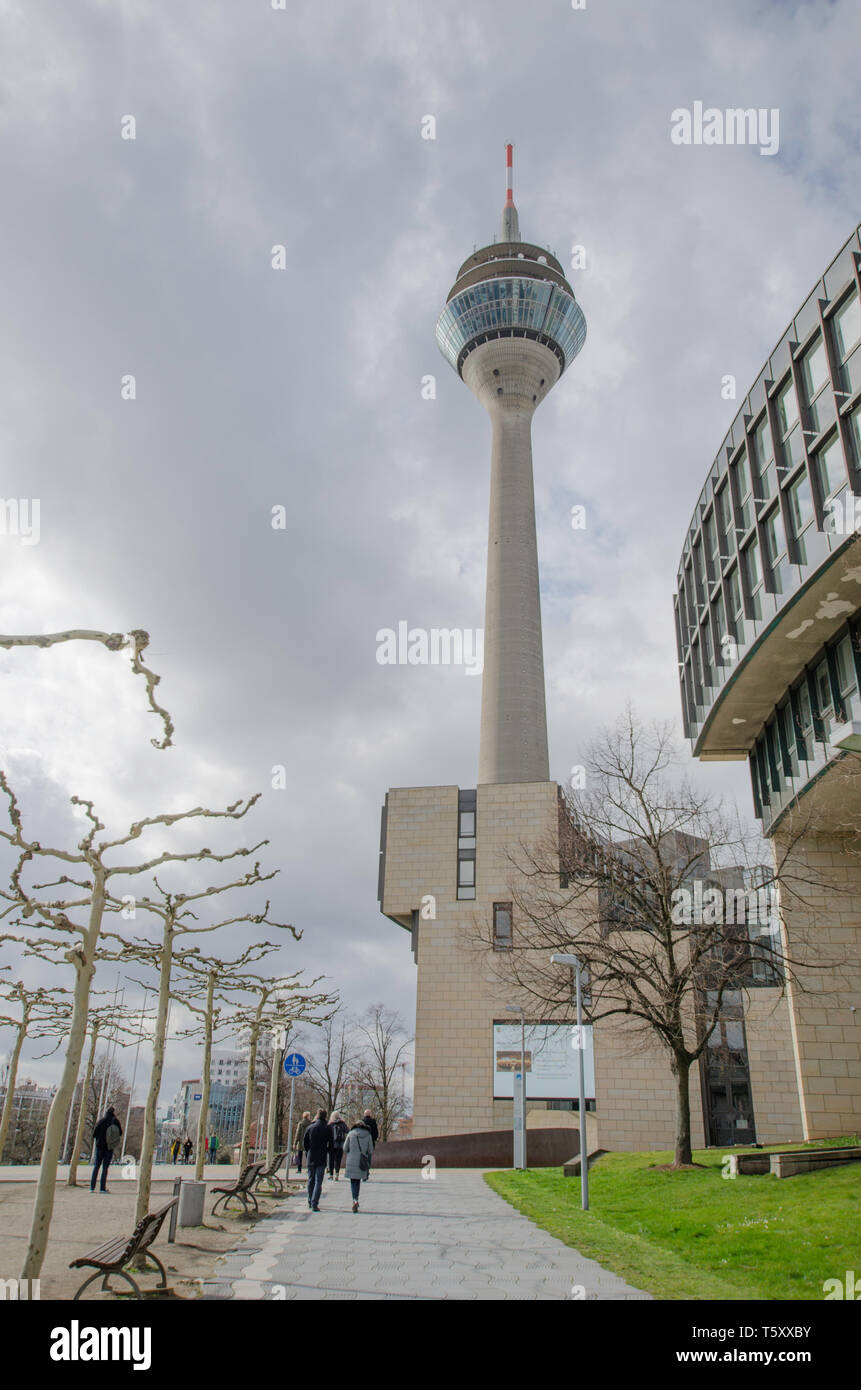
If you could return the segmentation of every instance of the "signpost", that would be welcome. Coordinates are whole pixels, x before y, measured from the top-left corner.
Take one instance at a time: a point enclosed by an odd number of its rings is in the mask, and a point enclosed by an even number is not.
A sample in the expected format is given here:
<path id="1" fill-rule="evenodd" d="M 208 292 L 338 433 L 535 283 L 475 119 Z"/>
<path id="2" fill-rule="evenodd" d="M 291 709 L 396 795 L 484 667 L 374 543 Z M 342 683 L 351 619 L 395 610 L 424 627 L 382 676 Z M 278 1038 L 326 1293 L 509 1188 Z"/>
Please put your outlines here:
<path id="1" fill-rule="evenodd" d="M 514 1073 L 514 1140 L 513 1165 L 515 1169 L 525 1169 L 526 1164 L 525 1145 L 525 1074 L 521 1069 Z"/>
<path id="2" fill-rule="evenodd" d="M 306 1060 L 301 1054 L 291 1053 L 284 1057 L 283 1067 L 285 1074 L 291 1078 L 291 1084 L 287 1140 L 288 1144 L 286 1175 L 288 1179 L 292 1158 L 293 1116 L 294 1106 L 295 1078 L 303 1073 L 306 1067 Z"/>

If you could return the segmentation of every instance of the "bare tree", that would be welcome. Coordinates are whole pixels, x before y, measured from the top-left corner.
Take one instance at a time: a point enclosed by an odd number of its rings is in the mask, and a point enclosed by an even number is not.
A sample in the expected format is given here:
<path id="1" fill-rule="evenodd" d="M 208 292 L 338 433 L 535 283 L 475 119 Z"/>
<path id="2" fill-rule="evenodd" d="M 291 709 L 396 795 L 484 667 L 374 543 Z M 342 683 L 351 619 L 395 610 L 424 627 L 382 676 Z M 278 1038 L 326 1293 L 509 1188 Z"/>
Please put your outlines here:
<path id="1" fill-rule="evenodd" d="M 27 952 L 47 954 L 66 938 L 65 956 L 75 970 L 72 1017 L 62 1077 L 47 1119 L 42 1162 L 37 1186 L 31 1230 L 22 1277 L 30 1279 L 38 1277 L 44 1257 L 52 1212 L 63 1129 L 77 1080 L 86 1032 L 90 991 L 105 911 L 109 910 L 110 888 L 114 881 L 154 872 L 165 865 L 223 858 L 206 849 L 185 853 L 167 851 L 132 864 L 111 864 L 106 857 L 133 842 L 151 827 L 169 828 L 196 818 L 235 819 L 244 816 L 252 802 L 238 801 L 224 811 L 212 811 L 199 807 L 190 811 L 145 818 L 133 824 L 128 833 L 116 839 L 97 841 L 97 834 L 105 828 L 86 799 L 71 797 L 72 804 L 81 808 L 89 825 L 75 852 L 45 846 L 24 834 L 19 806 L 4 774 L 0 771 L 0 788 L 7 798 L 12 831 L 0 830 L 0 837 L 19 853 L 9 891 L 0 891 L 8 905 L 0 914 L 0 920 L 18 911 L 23 919 L 36 917 L 41 928 L 56 933 L 55 937 L 31 937 Z M 69 865 L 86 875 L 82 880 L 63 873 L 56 881 L 24 887 L 23 874 L 30 862 L 46 859 Z M 57 899 L 40 898 L 39 893 L 66 886 L 78 894 Z M 81 913 L 86 920 L 74 922 L 69 913 Z"/>
<path id="2" fill-rule="evenodd" d="M 320 1026 L 318 1039 L 308 1047 L 307 1075 L 318 1093 L 322 1104 L 330 1115 L 337 1107 L 345 1084 L 350 1074 L 351 1060 L 357 1048 L 353 1039 L 353 1025 L 341 1004 L 330 1017 Z"/>
<path id="3" fill-rule="evenodd" d="M 684 778 L 670 776 L 681 760 L 667 725 L 644 728 L 630 711 L 588 749 L 582 789 L 560 798 L 558 832 L 539 845 L 523 845 L 510 855 L 514 927 L 502 950 L 491 922 L 477 922 L 476 942 L 493 974 L 548 1020 L 571 1020 L 570 972 L 549 963 L 551 953 L 577 953 L 589 975 L 589 1022 L 614 1019 L 632 1048 L 649 1048 L 656 1040 L 667 1055 L 676 1090 L 675 1169 L 692 1163 L 689 1075 L 718 1025 L 730 992 L 746 992 L 755 967 L 776 984 L 793 979 L 802 960 L 802 944 L 797 938 L 790 954 L 780 923 L 775 874 L 763 864 L 763 841 L 743 825 L 735 810 L 709 796 L 699 795 Z M 690 910 L 697 900 L 698 884 L 702 911 Z M 723 910 L 727 900 L 740 914 Z"/>
<path id="4" fill-rule="evenodd" d="M 239 1164 L 242 1168 L 248 1161 L 249 1145 L 257 1072 L 257 1060 L 259 1039 L 264 1030 L 285 1027 L 298 1022 L 321 1022 L 320 1011 L 329 1011 L 337 1001 L 329 994 L 307 995 L 303 991 L 319 982 L 319 976 L 300 990 L 298 973 L 276 979 L 259 978 L 247 992 L 253 997 L 234 1014 L 234 1023 L 246 1032 L 248 1045 L 248 1063 Z"/>
<path id="5" fill-rule="evenodd" d="M 161 886 L 157 877 L 153 878 L 154 893 L 135 899 L 135 912 L 141 910 L 158 918 L 161 924 L 161 940 L 155 943 L 138 935 L 130 941 L 118 936 L 118 956 L 147 964 L 158 973 L 158 990 L 151 1076 L 144 1116 L 144 1135 L 139 1168 L 136 1220 L 142 1220 L 149 1208 L 152 1168 L 155 1155 L 157 1120 L 156 1112 L 163 1071 L 168 1013 L 171 996 L 184 1002 L 182 995 L 171 990 L 174 961 L 181 963 L 199 953 L 199 947 L 178 945 L 178 939 L 212 933 L 227 927 L 242 924 L 266 925 L 297 934 L 291 926 L 273 922 L 268 917 L 270 904 L 267 900 L 263 912 L 234 915 L 205 924 L 199 923 L 195 909 L 211 905 L 213 900 L 234 889 L 247 890 L 274 877 L 276 871 L 266 875 L 261 874 L 259 863 L 240 877 L 219 885 L 211 885 L 197 892 L 170 892 Z M 183 859 L 214 860 L 221 863 L 250 855 L 268 842 L 264 841 L 249 848 L 240 848 L 218 856 L 206 848 Z M 255 796 L 244 803 L 237 803 L 222 815 L 241 819 L 259 798 Z M 108 905 L 115 913 L 123 910 L 123 901 L 109 896 Z"/>
<path id="6" fill-rule="evenodd" d="M 67 998 L 69 991 L 64 989 L 50 991 L 42 987 L 28 990 L 22 981 L 0 984 L 0 995 L 21 1011 L 16 1015 L 0 1015 L 0 1027 L 15 1028 L 15 1039 L 10 1057 L 6 1081 L 6 1092 L 0 1124 L 0 1163 L 2 1160 L 9 1126 L 14 1106 L 18 1066 L 22 1048 L 26 1037 L 40 1038 L 64 1035 L 71 1012 L 71 1005 Z"/>
<path id="7" fill-rule="evenodd" d="M 359 1053 L 351 1079 L 359 1083 L 360 1087 L 372 1096 L 379 1120 L 381 1140 L 386 1140 L 398 1119 L 405 1113 L 406 1104 L 399 1072 L 413 1040 L 409 1035 L 403 1020 L 397 1012 L 379 1003 L 370 1006 L 359 1020 L 357 1026 Z"/>
<path id="8" fill-rule="evenodd" d="M 185 1004 L 200 1020 L 181 1036 L 203 1038 L 203 1062 L 201 1096 L 196 1145 L 196 1179 L 202 1181 L 211 1083 L 211 1059 L 213 1042 L 221 1029 L 233 1028 L 233 1012 L 237 995 L 252 989 L 255 981 L 248 976 L 248 968 L 278 949 L 276 943 L 262 942 L 247 947 L 240 956 L 232 960 L 187 953 L 177 962 L 185 980 L 179 994 Z"/>

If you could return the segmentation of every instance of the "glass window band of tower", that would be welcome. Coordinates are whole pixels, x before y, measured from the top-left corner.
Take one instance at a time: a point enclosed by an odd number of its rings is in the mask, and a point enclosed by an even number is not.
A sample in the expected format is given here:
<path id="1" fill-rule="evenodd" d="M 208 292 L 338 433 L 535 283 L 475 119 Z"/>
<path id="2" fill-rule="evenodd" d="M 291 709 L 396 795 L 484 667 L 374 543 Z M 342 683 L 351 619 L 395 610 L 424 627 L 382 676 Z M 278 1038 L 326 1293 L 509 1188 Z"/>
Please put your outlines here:
<path id="1" fill-rule="evenodd" d="M 857 228 L 801 308 L 743 404 L 712 468 L 690 525 L 678 573 L 675 616 L 685 732 L 694 742 L 744 652 L 782 608 L 848 540 L 844 503 L 861 492 L 861 294 L 858 287 L 861 244 Z"/>
<path id="2" fill-rule="evenodd" d="M 563 371 L 582 348 L 586 337 L 585 318 L 575 299 L 556 285 L 523 277 L 513 277 L 483 281 L 454 296 L 440 315 L 436 330 L 437 341 L 443 355 L 460 374 L 465 357 L 479 342 L 511 333 L 541 341 L 555 351 Z"/>

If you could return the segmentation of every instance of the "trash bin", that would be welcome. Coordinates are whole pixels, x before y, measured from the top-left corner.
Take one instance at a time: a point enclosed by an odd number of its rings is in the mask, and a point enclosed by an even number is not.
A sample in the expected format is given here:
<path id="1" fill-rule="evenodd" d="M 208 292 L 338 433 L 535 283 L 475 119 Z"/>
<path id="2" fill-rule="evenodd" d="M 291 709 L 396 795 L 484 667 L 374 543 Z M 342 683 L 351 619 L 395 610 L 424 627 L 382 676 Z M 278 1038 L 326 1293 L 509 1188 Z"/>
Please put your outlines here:
<path id="1" fill-rule="evenodd" d="M 202 1181 L 188 1180 L 183 1180 L 181 1186 L 178 1213 L 178 1225 L 184 1227 L 191 1227 L 203 1224 L 206 1189 L 206 1183 Z"/>

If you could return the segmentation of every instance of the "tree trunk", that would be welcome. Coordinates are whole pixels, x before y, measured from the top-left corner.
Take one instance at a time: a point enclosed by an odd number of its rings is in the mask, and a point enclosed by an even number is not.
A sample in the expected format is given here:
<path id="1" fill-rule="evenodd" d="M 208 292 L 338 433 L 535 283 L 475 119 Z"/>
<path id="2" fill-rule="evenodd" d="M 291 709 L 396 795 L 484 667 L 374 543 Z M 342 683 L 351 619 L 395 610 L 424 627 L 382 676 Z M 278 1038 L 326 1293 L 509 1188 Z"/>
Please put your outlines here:
<path id="1" fill-rule="evenodd" d="M 266 1161 L 268 1165 L 274 1161 L 275 1153 L 275 1140 L 276 1120 L 281 1071 L 281 1063 L 283 1052 L 277 1046 L 273 1046 L 272 1065 L 267 1125 L 266 1146 Z"/>
<path id="2" fill-rule="evenodd" d="M 18 1064 L 23 1042 L 26 1036 L 29 1022 L 29 1013 L 25 1007 L 17 1033 L 16 1039 L 10 1060 L 7 1078 L 7 1087 L 2 1116 L 0 1123 L 0 1161 L 1 1163 L 9 1126 L 14 1109 L 14 1103 Z"/>
<path id="3" fill-rule="evenodd" d="M 95 970 L 95 952 L 100 932 L 105 903 L 105 870 L 100 866 L 94 866 L 89 922 L 80 945 L 72 954 L 77 974 L 73 998 L 73 1006 L 68 1045 L 60 1084 L 51 1105 L 46 1125 L 40 1171 L 34 1203 L 29 1240 L 21 1277 L 27 1279 L 38 1279 L 43 1263 L 52 1216 L 60 1151 L 69 1107 L 73 1101 L 87 1029 L 90 987 Z"/>
<path id="4" fill-rule="evenodd" d="M 248 1162 L 250 1128 L 252 1119 L 258 1038 L 260 1027 L 260 1021 L 269 990 L 263 990 L 254 1021 L 250 1028 L 249 1047 L 249 1062 L 247 1076 L 242 1128 L 239 1165 L 241 1170 Z"/>
<path id="5" fill-rule="evenodd" d="M 158 1003 L 154 1033 L 152 1069 L 144 1116 L 144 1125 L 139 1172 L 137 1202 L 135 1216 L 135 1224 L 148 1214 L 151 1191 L 151 1180 L 156 1138 L 157 1106 L 163 1070 L 172 967 L 172 954 L 174 930 L 169 918 L 165 925 L 160 964 Z"/>
<path id="6" fill-rule="evenodd" d="M 205 1017 L 204 1046 L 201 1105 L 198 1119 L 195 1177 L 198 1181 L 203 1181 L 210 1088 L 210 1080 L 214 1003 L 215 971 L 210 971 L 208 975 L 207 997 Z"/>
<path id="7" fill-rule="evenodd" d="M 80 1107 L 73 1148 L 70 1158 L 67 1185 L 74 1188 L 77 1184 L 77 1167 L 85 1129 L 89 1094 L 94 1066 L 95 1055 L 100 1028 L 100 1023 L 96 1022 L 93 1027 L 91 1039 L 91 1046 L 84 1081 L 82 1086 Z"/>
<path id="8" fill-rule="evenodd" d="M 692 1164 L 691 1126 L 689 1079 L 690 1062 L 687 1057 L 673 1056 L 672 1069 L 677 1085 L 676 1136 L 673 1167 Z"/>

